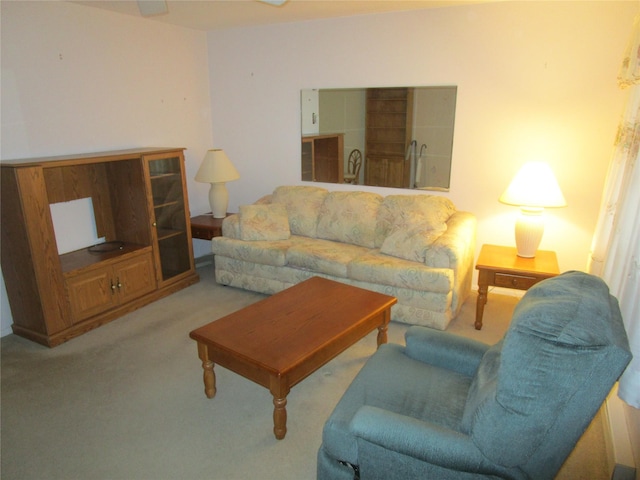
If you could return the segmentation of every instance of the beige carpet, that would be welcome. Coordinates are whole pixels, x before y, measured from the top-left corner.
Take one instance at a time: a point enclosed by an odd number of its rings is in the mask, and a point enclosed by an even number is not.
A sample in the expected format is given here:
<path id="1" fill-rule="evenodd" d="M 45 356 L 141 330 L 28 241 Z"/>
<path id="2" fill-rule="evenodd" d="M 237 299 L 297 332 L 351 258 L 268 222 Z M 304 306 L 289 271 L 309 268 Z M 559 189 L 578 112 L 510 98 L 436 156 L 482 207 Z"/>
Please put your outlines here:
<path id="1" fill-rule="evenodd" d="M 277 442 L 272 433 L 272 398 L 267 390 L 222 368 L 216 368 L 218 393 L 211 401 L 204 396 L 201 369 L 194 342 L 187 337 L 191 330 L 260 299 L 264 296 L 215 284 L 210 265 L 199 268 L 202 282 L 51 350 L 10 334 L 1 340 L 1 476 L 3 480 L 24 479 L 206 479 L 314 479 L 322 426 L 349 383 L 375 349 L 374 332 L 293 388 L 288 397 L 288 432 L 285 439 Z M 450 331 L 494 344 L 503 335 L 517 298 L 490 293 L 482 332 L 474 330 L 475 295 L 468 299 L 460 316 L 451 324 Z M 602 427 L 600 420 L 594 422 L 557 478 L 598 480 L 607 478 Z M 406 326 L 392 323 L 389 330 L 389 342 L 402 343 Z"/>

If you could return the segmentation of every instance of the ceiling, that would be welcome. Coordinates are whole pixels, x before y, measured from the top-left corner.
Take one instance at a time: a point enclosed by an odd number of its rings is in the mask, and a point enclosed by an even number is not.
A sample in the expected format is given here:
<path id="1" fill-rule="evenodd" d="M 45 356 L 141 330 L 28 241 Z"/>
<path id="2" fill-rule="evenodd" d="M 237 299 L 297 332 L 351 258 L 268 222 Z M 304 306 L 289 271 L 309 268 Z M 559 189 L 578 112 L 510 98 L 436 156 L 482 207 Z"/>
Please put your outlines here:
<path id="1" fill-rule="evenodd" d="M 210 30 L 226 28 L 284 23 L 397 11 L 402 11 L 481 3 L 498 0 L 289 0 L 280 6 L 274 6 L 259 0 L 143 0 L 139 3 L 145 3 L 152 9 L 157 7 L 161 10 L 167 9 L 169 13 L 162 13 L 145 17 L 150 20 L 201 30 Z M 136 0 L 86 0 L 71 2 L 95 8 L 99 8 L 137 17 L 142 17 Z"/>

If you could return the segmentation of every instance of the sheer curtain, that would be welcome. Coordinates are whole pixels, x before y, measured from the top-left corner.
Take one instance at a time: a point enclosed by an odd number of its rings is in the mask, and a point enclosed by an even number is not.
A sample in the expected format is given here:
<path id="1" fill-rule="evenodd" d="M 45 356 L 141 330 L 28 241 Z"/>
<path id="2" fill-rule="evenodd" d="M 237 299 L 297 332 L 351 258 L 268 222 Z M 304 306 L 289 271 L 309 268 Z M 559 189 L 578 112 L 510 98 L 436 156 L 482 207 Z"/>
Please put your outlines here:
<path id="1" fill-rule="evenodd" d="M 640 147 L 640 16 L 636 16 L 631 37 L 618 78 L 620 88 L 630 88 L 628 104 L 616 138 L 615 147 L 604 190 L 600 214 L 593 241 L 589 261 L 589 271 L 602 277 L 608 284 L 612 294 L 618 298 L 630 344 L 634 357 L 621 378 L 618 393 L 625 402 L 636 408 L 640 408 L 640 169 L 638 158 Z"/>

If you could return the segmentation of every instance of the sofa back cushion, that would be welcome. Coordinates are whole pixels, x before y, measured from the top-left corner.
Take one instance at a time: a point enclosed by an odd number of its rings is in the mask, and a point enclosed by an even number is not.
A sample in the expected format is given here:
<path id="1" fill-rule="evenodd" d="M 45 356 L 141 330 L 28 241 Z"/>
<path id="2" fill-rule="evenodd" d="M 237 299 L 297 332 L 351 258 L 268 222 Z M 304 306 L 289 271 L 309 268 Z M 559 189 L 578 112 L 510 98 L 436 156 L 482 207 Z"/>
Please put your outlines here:
<path id="1" fill-rule="evenodd" d="M 508 467 L 523 465 L 530 459 L 547 455 L 539 452 L 549 448 L 567 448 L 571 449 L 629 360 L 629 349 L 617 302 L 600 278 L 580 272 L 570 272 L 539 283 L 530 289 L 516 307 L 511 324 L 503 340 L 485 354 L 470 388 L 461 428 L 470 435 L 483 454 L 493 461 Z"/>
<path id="2" fill-rule="evenodd" d="M 291 234 L 304 236 L 312 238 L 317 238 L 317 228 L 319 211 L 328 193 L 326 189 L 318 187 L 304 186 L 283 186 L 276 188 L 271 198 L 271 203 L 280 203 L 285 205 L 288 213 L 289 222 L 289 226 Z"/>
<path id="3" fill-rule="evenodd" d="M 446 231 L 447 227 L 446 222 L 456 211 L 454 204 L 447 198 L 439 196 L 417 194 L 419 195 L 390 195 L 385 197 L 379 209 L 376 228 L 376 247 L 381 247 L 387 236 L 400 230 L 415 232 L 428 231 L 432 233 Z"/>
<path id="4" fill-rule="evenodd" d="M 380 248 L 381 253 L 392 256 L 421 263 L 425 263 L 427 251 L 436 239 L 440 236 L 440 232 L 418 229 L 413 230 L 409 229 L 398 228 L 389 234 L 385 239 Z"/>
<path id="5" fill-rule="evenodd" d="M 382 195 L 366 192 L 356 191 L 352 192 L 332 192 L 327 195 L 320 209 L 317 231 L 318 238 L 337 241 L 369 248 L 375 248 L 377 218 L 379 208 L 383 200 Z"/>
<path id="6" fill-rule="evenodd" d="M 290 230 L 287 211 L 285 205 L 278 203 L 273 204 L 263 204 L 243 205 L 239 206 L 240 239 L 247 241 L 268 241 L 285 240 L 290 237 Z"/>

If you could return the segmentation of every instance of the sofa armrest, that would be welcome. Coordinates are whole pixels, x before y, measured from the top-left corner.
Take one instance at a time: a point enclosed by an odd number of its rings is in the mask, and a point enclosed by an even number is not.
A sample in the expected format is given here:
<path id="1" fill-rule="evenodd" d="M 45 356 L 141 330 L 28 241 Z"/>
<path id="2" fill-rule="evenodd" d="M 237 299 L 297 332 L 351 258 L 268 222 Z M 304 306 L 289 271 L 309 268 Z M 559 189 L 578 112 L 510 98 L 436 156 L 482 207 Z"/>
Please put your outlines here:
<path id="1" fill-rule="evenodd" d="M 447 230 L 426 250 L 425 259 L 425 264 L 431 267 L 452 269 L 454 273 L 453 295 L 451 308 L 453 316 L 457 315 L 464 301 L 470 293 L 473 270 L 475 251 L 477 220 L 475 216 L 468 212 L 458 211 L 451 216 L 447 222 Z"/>
<path id="2" fill-rule="evenodd" d="M 458 211 L 451 216 L 447 222 L 447 230 L 435 240 L 433 244 L 428 248 L 426 253 L 425 264 L 432 267 L 441 268 L 451 268 L 456 269 L 459 264 L 468 262 L 470 254 L 472 264 L 475 251 L 476 226 L 477 221 L 475 216 L 471 213 Z"/>
<path id="3" fill-rule="evenodd" d="M 350 424 L 351 431 L 358 438 L 379 446 L 392 452 L 408 456 L 446 469 L 487 474 L 501 474 L 499 467 L 492 467 L 473 442 L 470 436 L 442 426 L 371 406 L 363 406 L 356 413 Z M 361 467 L 367 460 L 360 451 L 358 460 Z"/>
<path id="4" fill-rule="evenodd" d="M 489 349 L 490 345 L 471 339 L 452 334 L 447 332 L 419 326 L 413 326 L 408 329 L 405 335 L 406 347 L 405 352 L 407 356 L 424 363 L 451 370 L 469 376 L 473 376 L 485 352 Z"/>
<path id="5" fill-rule="evenodd" d="M 233 214 L 226 217 L 225 218 L 222 223 L 222 236 L 234 239 L 241 239 L 240 233 L 239 214 Z"/>

